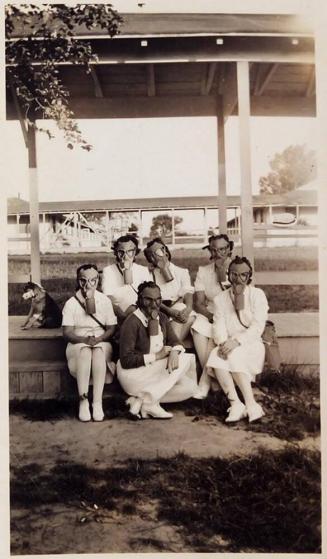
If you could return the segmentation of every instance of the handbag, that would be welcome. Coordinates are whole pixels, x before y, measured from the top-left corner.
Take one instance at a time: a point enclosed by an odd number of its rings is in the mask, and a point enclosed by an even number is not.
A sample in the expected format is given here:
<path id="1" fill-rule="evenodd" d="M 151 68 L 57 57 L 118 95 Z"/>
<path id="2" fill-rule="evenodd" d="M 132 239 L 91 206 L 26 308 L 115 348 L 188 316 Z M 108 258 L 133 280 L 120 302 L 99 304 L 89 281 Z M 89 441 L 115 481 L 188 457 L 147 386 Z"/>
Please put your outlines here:
<path id="1" fill-rule="evenodd" d="M 267 320 L 265 324 L 264 330 L 261 337 L 263 343 L 265 347 L 265 363 L 268 369 L 276 372 L 280 372 L 281 362 L 281 357 L 277 335 L 275 325 L 271 320 Z M 242 326 L 246 328 L 250 328 L 242 322 L 239 311 L 235 307 L 234 302 L 233 305 L 238 319 Z"/>
<path id="2" fill-rule="evenodd" d="M 266 320 L 265 327 L 262 336 L 262 340 L 265 346 L 265 361 L 268 368 L 277 372 L 280 372 L 281 361 L 281 357 L 277 335 L 275 325 L 271 320 Z"/>

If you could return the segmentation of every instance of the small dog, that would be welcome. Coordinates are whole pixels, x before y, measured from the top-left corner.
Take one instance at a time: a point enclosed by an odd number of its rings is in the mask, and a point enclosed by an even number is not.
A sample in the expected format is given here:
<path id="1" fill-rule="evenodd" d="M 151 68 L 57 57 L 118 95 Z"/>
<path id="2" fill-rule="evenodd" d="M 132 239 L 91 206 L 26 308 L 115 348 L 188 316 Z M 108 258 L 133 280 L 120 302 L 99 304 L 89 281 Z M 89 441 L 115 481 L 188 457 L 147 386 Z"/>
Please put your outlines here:
<path id="1" fill-rule="evenodd" d="M 51 297 L 40 284 L 29 282 L 24 287 L 24 291 L 22 296 L 25 301 L 31 299 L 31 305 L 29 313 L 25 322 L 21 327 L 24 330 L 34 327 L 41 328 L 56 328 L 61 326 L 62 318 L 62 313 L 59 307 Z"/>

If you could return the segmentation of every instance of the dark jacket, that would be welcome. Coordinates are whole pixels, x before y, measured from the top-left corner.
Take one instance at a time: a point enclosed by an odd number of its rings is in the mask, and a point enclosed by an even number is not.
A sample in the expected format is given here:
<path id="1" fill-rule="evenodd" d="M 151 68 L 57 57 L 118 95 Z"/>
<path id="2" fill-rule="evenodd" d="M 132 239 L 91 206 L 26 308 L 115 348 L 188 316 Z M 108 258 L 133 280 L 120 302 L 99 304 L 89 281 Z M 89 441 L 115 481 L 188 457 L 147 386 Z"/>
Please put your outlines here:
<path id="1" fill-rule="evenodd" d="M 121 364 L 124 369 L 136 368 L 145 365 L 144 358 L 144 354 L 149 354 L 150 350 L 150 338 L 147 329 L 140 320 L 139 318 L 132 313 L 124 321 L 121 327 L 120 338 L 120 358 Z M 167 316 L 160 312 L 159 315 L 159 321 L 163 334 L 163 341 L 164 345 L 169 345 L 173 346 L 181 343 L 174 332 Z"/>

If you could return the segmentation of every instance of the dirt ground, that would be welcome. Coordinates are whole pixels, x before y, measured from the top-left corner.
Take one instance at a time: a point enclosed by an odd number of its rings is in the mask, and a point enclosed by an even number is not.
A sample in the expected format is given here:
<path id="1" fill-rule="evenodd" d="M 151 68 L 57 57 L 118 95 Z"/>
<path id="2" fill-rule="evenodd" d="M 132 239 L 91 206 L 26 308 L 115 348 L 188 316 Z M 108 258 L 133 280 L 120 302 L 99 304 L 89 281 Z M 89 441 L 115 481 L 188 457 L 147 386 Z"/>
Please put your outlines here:
<path id="1" fill-rule="evenodd" d="M 106 468 L 120 465 L 130 458 L 151 459 L 172 457 L 179 451 L 196 458 L 214 456 L 218 457 L 245 456 L 263 448 L 278 450 L 286 446 L 287 442 L 265 434 L 245 430 L 241 423 L 236 426 L 227 426 L 214 417 L 195 418 L 178 409 L 170 421 L 159 421 L 151 420 L 134 422 L 124 418 L 118 418 L 97 423 L 92 422 L 84 424 L 73 418 L 66 418 L 50 421 L 31 421 L 19 415 L 11 415 L 10 420 L 11 454 L 11 468 L 13 480 L 17 468 L 28 473 L 30 466 L 41 467 L 42 474 L 48 472 L 58 463 L 81 464 L 93 468 Z M 127 515 L 115 510 L 89 510 L 79 502 L 48 504 L 45 498 L 45 503 L 18 505 L 11 508 L 11 550 L 12 554 L 60 554 L 83 553 L 190 552 L 194 551 L 178 527 L 157 519 L 156 501 L 148 501 L 139 506 L 136 513 Z M 308 448 L 319 449 L 319 438 L 308 438 L 298 443 Z M 222 551 L 227 542 L 217 539 L 217 551 Z M 88 517 L 84 523 L 82 517 Z"/>

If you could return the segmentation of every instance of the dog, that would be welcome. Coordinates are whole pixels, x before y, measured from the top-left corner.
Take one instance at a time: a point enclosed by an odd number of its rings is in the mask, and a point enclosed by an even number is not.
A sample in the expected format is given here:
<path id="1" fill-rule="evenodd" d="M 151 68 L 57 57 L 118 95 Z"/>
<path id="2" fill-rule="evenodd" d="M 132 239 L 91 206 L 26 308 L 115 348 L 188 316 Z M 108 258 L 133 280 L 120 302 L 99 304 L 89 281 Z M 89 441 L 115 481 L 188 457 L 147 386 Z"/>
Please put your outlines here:
<path id="1" fill-rule="evenodd" d="M 24 330 L 32 328 L 56 328 L 61 326 L 62 320 L 62 312 L 56 303 L 40 284 L 32 282 L 28 282 L 24 287 L 22 298 L 25 300 L 31 300 L 31 305 L 30 310 L 25 322 L 21 327 Z"/>

